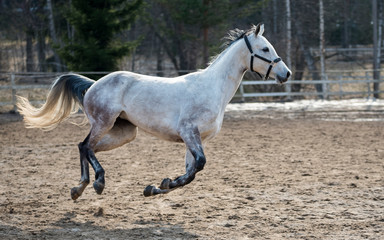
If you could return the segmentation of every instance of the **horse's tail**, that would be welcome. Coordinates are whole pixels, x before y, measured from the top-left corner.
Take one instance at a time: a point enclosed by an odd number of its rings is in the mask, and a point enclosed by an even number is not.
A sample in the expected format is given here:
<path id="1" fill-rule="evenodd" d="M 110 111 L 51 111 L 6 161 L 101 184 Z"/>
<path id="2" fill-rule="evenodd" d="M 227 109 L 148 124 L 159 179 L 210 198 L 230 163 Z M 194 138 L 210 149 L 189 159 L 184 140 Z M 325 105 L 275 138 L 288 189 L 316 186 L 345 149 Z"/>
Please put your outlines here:
<path id="1" fill-rule="evenodd" d="M 67 118 L 72 114 L 77 112 L 83 105 L 83 100 L 85 93 L 95 82 L 95 81 L 83 76 L 75 74 L 67 74 L 59 77 L 53 84 L 48 94 L 46 101 L 41 108 L 36 108 L 31 105 L 28 99 L 18 96 L 18 102 L 17 104 L 19 111 L 24 117 L 25 124 L 27 128 L 39 128 L 45 130 L 49 130 L 54 128 L 61 122 Z"/>

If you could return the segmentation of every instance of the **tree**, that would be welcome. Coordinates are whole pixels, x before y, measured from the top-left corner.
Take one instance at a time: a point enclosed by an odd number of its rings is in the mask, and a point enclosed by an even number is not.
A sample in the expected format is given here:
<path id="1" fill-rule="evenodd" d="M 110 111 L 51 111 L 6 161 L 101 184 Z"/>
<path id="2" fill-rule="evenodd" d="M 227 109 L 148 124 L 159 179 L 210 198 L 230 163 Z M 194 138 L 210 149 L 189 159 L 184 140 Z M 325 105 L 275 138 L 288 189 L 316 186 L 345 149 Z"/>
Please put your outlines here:
<path id="1" fill-rule="evenodd" d="M 323 0 L 319 0 L 319 33 L 320 37 L 319 40 L 320 59 L 321 79 L 323 80 L 327 80 L 326 74 L 325 71 L 325 48 L 324 29 L 324 11 Z M 327 85 L 323 84 L 323 91 L 326 91 L 326 86 Z"/>
<path id="2" fill-rule="evenodd" d="M 166 53 L 172 62 L 179 75 L 185 74 L 189 71 L 196 69 L 200 61 L 204 67 L 208 61 L 209 51 L 209 30 L 213 27 L 217 26 L 226 21 L 231 7 L 230 1 L 226 0 L 205 0 L 201 1 L 189 0 L 184 1 L 174 0 L 160 0 L 156 1 L 151 1 L 147 21 L 151 26 L 156 36 L 160 41 Z M 201 60 L 197 57 L 202 56 Z"/>
<path id="3" fill-rule="evenodd" d="M 314 4 L 318 4 L 318 0 L 312 0 L 310 1 L 306 1 L 302 4 L 295 1 L 291 2 L 294 15 L 294 28 L 296 33 L 295 36 L 297 40 L 298 47 L 301 51 L 302 57 L 298 57 L 297 60 L 304 61 L 307 68 L 312 77 L 313 80 L 320 80 L 321 77 L 317 68 L 316 61 L 310 50 L 310 46 L 315 46 L 319 43 L 316 40 L 320 38 L 318 30 L 319 22 L 319 18 L 314 18 L 309 16 L 315 16 L 319 14 L 317 9 L 313 7 Z M 323 88 L 322 84 L 315 84 L 316 91 L 319 93 L 319 96 L 322 100 L 323 96 L 320 93 L 323 93 Z M 296 62 L 296 67 L 304 64 Z M 300 86 L 295 85 L 295 89 L 300 89 Z M 319 36 L 319 38 L 315 37 Z M 295 73 L 295 77 L 297 76 Z"/>
<path id="4" fill-rule="evenodd" d="M 127 28 L 133 23 L 140 12 L 143 4 L 142 0 L 127 1 L 125 0 L 71 0 L 71 7 L 67 12 L 66 17 L 69 22 L 74 28 L 75 32 L 73 41 L 66 40 L 65 46 L 59 49 L 59 55 L 64 59 L 70 70 L 77 71 L 112 71 L 117 69 L 117 61 L 122 57 L 128 55 L 131 51 L 138 43 L 138 41 L 126 42 L 119 41 L 116 35 Z"/>
<path id="5" fill-rule="evenodd" d="M 26 68 L 27 72 L 32 72 L 37 70 L 42 71 L 46 71 L 45 40 L 46 33 L 44 9 L 45 1 L 41 0 L 33 0 L 29 1 L 16 2 L 15 6 L 20 7 L 22 17 L 18 14 L 21 19 L 20 22 L 23 26 L 25 32 L 26 42 Z M 35 68 L 34 58 L 33 43 L 35 37 L 37 41 L 37 49 L 38 69 Z"/>
<path id="6" fill-rule="evenodd" d="M 292 41 L 291 28 L 291 15 L 290 4 L 290 0 L 285 0 L 286 12 L 286 29 L 287 37 L 286 35 L 287 40 L 286 53 L 286 63 L 289 68 L 291 68 L 292 63 L 291 58 L 291 45 Z M 286 85 L 286 92 L 291 92 L 291 84 L 288 82 Z"/>
<path id="7" fill-rule="evenodd" d="M 53 44 L 57 45 L 58 43 L 55 27 L 53 15 L 53 9 L 51 0 L 47 0 L 48 17 L 49 23 L 49 30 L 50 34 Z M 54 53 L 54 58 L 56 65 L 57 63 L 56 68 L 59 73 L 60 72 L 62 71 L 61 64 L 61 60 L 55 50 Z"/>
<path id="8" fill-rule="evenodd" d="M 380 62 L 381 45 L 382 31 L 381 33 L 382 9 L 382 4 L 376 0 L 372 0 L 372 11 L 373 29 L 374 27 L 373 34 L 373 41 L 374 45 L 373 52 L 373 69 L 374 67 L 373 75 L 373 79 L 376 80 L 380 80 L 380 66 L 381 60 Z M 375 82 L 373 85 L 374 91 L 374 96 L 375 98 L 379 98 L 379 94 L 377 93 L 379 90 L 379 82 Z M 379 9 L 379 14 L 378 12 Z"/>

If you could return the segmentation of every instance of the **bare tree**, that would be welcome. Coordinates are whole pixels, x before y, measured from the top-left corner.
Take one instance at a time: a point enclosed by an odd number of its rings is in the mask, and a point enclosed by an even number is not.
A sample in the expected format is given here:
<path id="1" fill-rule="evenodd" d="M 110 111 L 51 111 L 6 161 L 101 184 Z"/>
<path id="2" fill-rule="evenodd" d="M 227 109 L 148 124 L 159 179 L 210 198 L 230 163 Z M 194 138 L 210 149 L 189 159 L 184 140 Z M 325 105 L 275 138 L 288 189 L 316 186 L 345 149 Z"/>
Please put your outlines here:
<path id="1" fill-rule="evenodd" d="M 33 36 L 34 34 L 32 22 L 32 16 L 31 18 L 32 13 L 30 12 L 31 8 L 29 2 L 25 2 L 22 6 L 22 10 L 25 17 L 25 19 L 29 19 L 26 22 L 26 28 L 25 32 L 26 40 L 26 71 L 29 72 L 33 72 L 34 70 L 34 63 L 33 44 Z"/>
<path id="2" fill-rule="evenodd" d="M 203 32 L 203 64 L 208 64 L 209 60 L 208 45 L 208 25 L 204 24 L 203 24 L 202 28 Z M 208 9 L 209 3 L 210 0 L 203 0 L 204 12 L 203 11 L 204 18 L 207 18 L 208 13 Z"/>
<path id="3" fill-rule="evenodd" d="M 291 53 L 291 44 L 292 40 L 291 31 L 291 15 L 290 4 L 290 0 L 285 0 L 286 6 L 286 29 L 287 37 L 286 56 L 286 62 L 289 68 L 293 67 L 292 66 Z M 286 85 L 286 92 L 291 92 L 291 84 L 288 82 Z"/>
<path id="4" fill-rule="evenodd" d="M 48 17 L 49 21 L 49 27 L 50 35 L 54 44 L 58 44 L 58 42 L 56 34 L 54 20 L 53 15 L 53 11 L 52 4 L 51 0 L 47 0 Z M 56 66 L 57 71 L 60 72 L 62 71 L 60 58 L 59 57 L 55 50 L 54 51 L 54 58 Z"/>
<path id="5" fill-rule="evenodd" d="M 303 58 L 297 58 L 300 60 L 304 60 L 309 72 L 312 76 L 312 80 L 319 80 L 321 77 L 317 68 L 315 59 L 310 50 L 311 45 L 315 44 L 313 36 L 319 32 L 311 20 L 311 22 L 306 20 L 313 18 L 308 18 L 308 14 L 317 14 L 317 11 L 314 11 L 313 6 L 309 4 L 305 4 L 301 5 L 295 1 L 291 1 L 292 9 L 295 9 L 294 14 L 295 12 L 295 22 L 294 20 L 295 35 L 299 48 L 303 55 Z M 320 99 L 323 99 L 323 94 L 322 96 L 323 88 L 322 84 L 315 84 L 315 88 L 319 95 L 318 95 Z M 304 11 L 306 15 L 302 14 Z M 294 87 L 297 88 L 297 86 Z"/>
<path id="6" fill-rule="evenodd" d="M 377 0 L 372 0 L 372 9 L 373 31 L 373 41 L 374 45 L 373 52 L 373 70 L 374 68 L 373 75 L 373 79 L 376 80 L 380 80 L 380 61 L 381 29 L 381 17 L 380 20 L 380 24 L 379 22 L 379 18 L 382 14 L 382 4 L 380 3 L 378 4 Z M 375 82 L 373 85 L 374 93 L 375 91 L 374 96 L 375 98 L 379 98 L 379 94 L 376 92 L 379 91 L 379 82 Z M 378 15 L 378 8 L 380 13 Z"/>
<path id="7" fill-rule="evenodd" d="M 343 26 L 342 43 L 342 47 L 345 48 L 349 47 L 350 39 L 350 0 L 344 0 L 343 3 L 344 7 L 343 8 L 343 18 L 344 22 Z"/>
<path id="8" fill-rule="evenodd" d="M 320 36 L 320 47 L 319 45 L 320 53 L 320 62 L 321 74 L 321 78 L 322 80 L 326 80 L 327 79 L 325 69 L 325 48 L 324 29 L 324 11 L 323 0 L 319 0 L 319 20 L 320 26 L 319 24 Z M 323 84 L 323 91 L 326 91 L 326 86 L 327 85 Z"/>

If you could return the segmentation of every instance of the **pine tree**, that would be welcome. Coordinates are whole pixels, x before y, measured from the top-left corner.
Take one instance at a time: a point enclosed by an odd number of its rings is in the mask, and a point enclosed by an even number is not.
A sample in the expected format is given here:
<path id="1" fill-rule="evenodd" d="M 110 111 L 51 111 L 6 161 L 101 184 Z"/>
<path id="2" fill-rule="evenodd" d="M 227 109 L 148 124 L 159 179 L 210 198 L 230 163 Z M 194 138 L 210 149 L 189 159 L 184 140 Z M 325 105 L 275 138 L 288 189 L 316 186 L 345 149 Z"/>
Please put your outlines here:
<path id="1" fill-rule="evenodd" d="M 66 39 L 66 45 L 59 50 L 59 54 L 68 66 L 71 71 L 111 71 L 116 70 L 118 59 L 129 54 L 132 49 L 138 44 L 138 41 L 128 42 L 121 42 L 116 38 L 116 34 L 128 28 L 135 20 L 142 8 L 143 4 L 143 0 L 135 0 L 131 1 L 123 0 L 72 0 L 72 4 L 66 15 L 68 21 L 74 29 L 74 39 Z"/>

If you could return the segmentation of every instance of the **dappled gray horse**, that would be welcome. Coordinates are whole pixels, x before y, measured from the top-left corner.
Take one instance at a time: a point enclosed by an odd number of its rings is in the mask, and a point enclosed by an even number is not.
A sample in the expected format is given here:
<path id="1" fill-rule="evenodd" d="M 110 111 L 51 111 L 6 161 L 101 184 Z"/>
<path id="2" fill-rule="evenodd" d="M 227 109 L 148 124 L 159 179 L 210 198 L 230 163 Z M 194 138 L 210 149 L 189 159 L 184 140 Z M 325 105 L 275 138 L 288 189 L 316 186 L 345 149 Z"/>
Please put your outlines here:
<path id="1" fill-rule="evenodd" d="M 103 77 L 96 82 L 81 75 L 71 74 L 60 76 L 54 83 L 48 95 L 47 100 L 41 108 L 33 108 L 27 99 L 19 97 L 18 107 L 28 128 L 51 129 L 82 107 L 91 125 L 90 132 L 83 142 L 78 145 L 80 153 L 81 171 L 80 185 L 71 189 L 71 197 L 75 200 L 80 196 L 90 181 L 89 168 L 89 162 L 95 171 L 94 188 L 99 195 L 105 187 L 104 170 L 95 156 L 97 152 L 111 150 L 129 142 L 135 138 L 138 128 L 162 139 L 174 142 L 184 143 L 186 147 L 185 161 L 186 167 L 186 173 L 173 180 L 168 178 L 164 179 L 158 188 L 150 185 L 145 188 L 144 195 L 148 196 L 165 193 L 190 183 L 195 177 L 196 173 L 203 169 L 206 161 L 203 149 L 203 143 L 216 136 L 222 125 L 225 108 L 235 93 L 246 70 L 250 70 L 264 75 L 264 78 L 273 77 L 280 84 L 287 81 L 291 73 L 285 64 L 278 56 L 274 48 L 263 35 L 264 26 L 259 24 L 246 31 L 236 29 L 229 33 L 227 48 L 213 60 L 206 69 L 174 78 L 167 78 L 143 75 L 125 71 L 114 72 Z"/>

